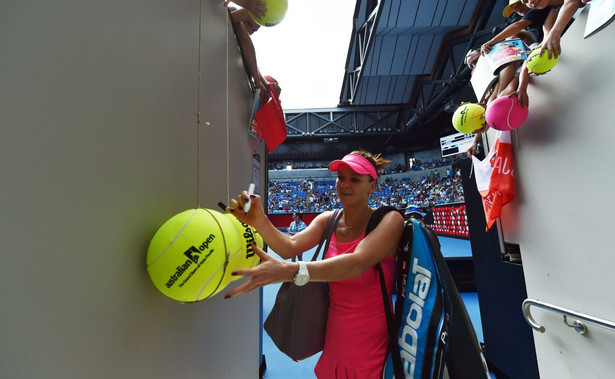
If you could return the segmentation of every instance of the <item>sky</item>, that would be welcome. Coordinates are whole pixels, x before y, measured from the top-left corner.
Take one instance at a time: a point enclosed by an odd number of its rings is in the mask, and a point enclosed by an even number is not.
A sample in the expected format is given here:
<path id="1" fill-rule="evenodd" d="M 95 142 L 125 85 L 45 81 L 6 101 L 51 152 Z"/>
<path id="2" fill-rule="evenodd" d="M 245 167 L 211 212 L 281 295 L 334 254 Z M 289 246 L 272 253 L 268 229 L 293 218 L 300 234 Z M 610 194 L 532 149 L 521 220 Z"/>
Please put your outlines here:
<path id="1" fill-rule="evenodd" d="M 283 109 L 299 109 L 336 107 L 339 102 L 352 29 L 353 16 L 356 0 L 288 0 L 288 10 L 283 21 L 274 27 L 261 27 L 252 37 L 256 50 L 258 66 L 262 74 L 274 77 L 283 89 L 280 97 Z"/>

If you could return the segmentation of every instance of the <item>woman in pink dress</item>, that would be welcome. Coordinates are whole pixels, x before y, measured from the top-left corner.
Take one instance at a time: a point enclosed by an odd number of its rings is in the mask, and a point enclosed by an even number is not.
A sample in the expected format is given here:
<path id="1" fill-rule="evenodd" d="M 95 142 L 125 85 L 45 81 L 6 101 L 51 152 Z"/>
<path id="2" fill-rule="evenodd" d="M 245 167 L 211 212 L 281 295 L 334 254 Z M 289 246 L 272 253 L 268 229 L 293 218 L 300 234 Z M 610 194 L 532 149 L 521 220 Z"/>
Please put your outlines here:
<path id="1" fill-rule="evenodd" d="M 381 378 L 388 344 L 388 335 L 380 284 L 375 264 L 382 263 L 388 293 L 392 293 L 394 270 L 394 259 L 402 233 L 404 220 L 400 212 L 388 212 L 374 229 L 365 237 L 365 230 L 370 217 L 374 211 L 368 204 L 368 198 L 376 189 L 379 172 L 390 162 L 360 149 L 349 154 L 342 159 L 331 162 L 329 169 L 337 173 L 336 189 L 343 211 L 337 229 L 333 235 L 324 260 L 312 262 L 291 262 L 274 259 L 255 246 L 255 250 L 261 259 L 261 264 L 251 269 L 234 271 L 236 275 L 251 276 L 250 280 L 227 293 L 226 298 L 245 293 L 268 284 L 293 281 L 298 285 L 307 280 L 329 282 L 330 303 L 324 349 L 314 371 L 319 379 L 374 379 Z M 317 216 L 305 230 L 290 237 L 279 230 L 269 221 L 262 208 L 259 195 L 252 195 L 252 207 L 246 215 L 242 210 L 248 199 L 248 194 L 244 191 L 225 209 L 240 220 L 255 227 L 269 246 L 284 259 L 292 258 L 317 245 L 320 240 L 332 211 L 327 211 Z"/>

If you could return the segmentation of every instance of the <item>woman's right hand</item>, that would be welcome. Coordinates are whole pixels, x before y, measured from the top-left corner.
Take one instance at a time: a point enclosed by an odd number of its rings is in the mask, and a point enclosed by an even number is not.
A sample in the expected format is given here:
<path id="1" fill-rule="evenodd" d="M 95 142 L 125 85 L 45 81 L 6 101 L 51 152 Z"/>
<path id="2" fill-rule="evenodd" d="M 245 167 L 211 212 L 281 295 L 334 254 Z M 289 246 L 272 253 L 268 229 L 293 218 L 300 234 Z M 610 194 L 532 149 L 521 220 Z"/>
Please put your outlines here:
<path id="1" fill-rule="evenodd" d="M 255 195 L 249 196 L 247 191 L 243 191 L 234 199 L 230 199 L 230 203 L 225 212 L 232 214 L 239 220 L 258 229 L 257 225 L 262 221 L 267 219 L 263 210 L 260 195 Z M 251 198 L 251 204 L 248 213 L 245 213 L 245 205 Z"/>

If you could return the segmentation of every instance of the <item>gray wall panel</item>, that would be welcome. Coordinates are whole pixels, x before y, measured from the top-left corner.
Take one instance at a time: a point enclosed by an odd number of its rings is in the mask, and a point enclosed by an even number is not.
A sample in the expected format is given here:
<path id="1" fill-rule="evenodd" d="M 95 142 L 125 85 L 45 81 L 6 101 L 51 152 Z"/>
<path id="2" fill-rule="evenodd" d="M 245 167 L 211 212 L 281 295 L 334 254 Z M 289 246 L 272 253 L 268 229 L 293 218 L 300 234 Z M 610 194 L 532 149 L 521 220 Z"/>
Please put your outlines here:
<path id="1" fill-rule="evenodd" d="M 159 226 L 173 215 L 198 204 L 210 209 L 246 187 L 252 177 L 252 152 L 260 154 L 266 169 L 263 145 L 247 135 L 247 115 L 251 97 L 235 41 L 221 2 L 203 1 L 202 42 L 201 118 L 210 122 L 210 127 L 196 125 L 199 55 L 199 1 L 55 1 L 51 3 L 9 0 L 0 5 L 0 136 L 0 196 L 2 203 L 0 273 L 0 298 L 5 304 L 0 315 L 0 378 L 120 377 L 244 378 L 257 377 L 259 358 L 259 293 L 227 301 L 221 295 L 195 304 L 183 305 L 160 294 L 151 283 L 145 267 L 145 256 L 149 241 Z M 197 145 L 200 152 L 200 178 L 197 196 Z"/>

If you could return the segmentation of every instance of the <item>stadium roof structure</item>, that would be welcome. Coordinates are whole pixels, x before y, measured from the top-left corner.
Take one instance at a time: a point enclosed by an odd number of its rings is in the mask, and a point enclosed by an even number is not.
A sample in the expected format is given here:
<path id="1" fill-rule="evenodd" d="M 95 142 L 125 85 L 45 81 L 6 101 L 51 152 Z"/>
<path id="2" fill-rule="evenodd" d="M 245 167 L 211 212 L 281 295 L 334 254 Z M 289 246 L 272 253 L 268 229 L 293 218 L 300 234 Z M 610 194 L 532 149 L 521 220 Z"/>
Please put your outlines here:
<path id="1" fill-rule="evenodd" d="M 347 57 L 339 105 L 335 108 L 285 111 L 289 138 L 270 155 L 271 161 L 288 160 L 329 159 L 360 147 L 385 154 L 401 151 L 423 150 L 438 146 L 440 137 L 455 133 L 451 123 L 451 115 L 462 101 L 477 101 L 469 82 L 471 72 L 464 63 L 466 51 L 475 49 L 507 25 L 501 11 L 508 3 L 503 0 L 357 0 L 354 16 L 354 24 Z"/>

